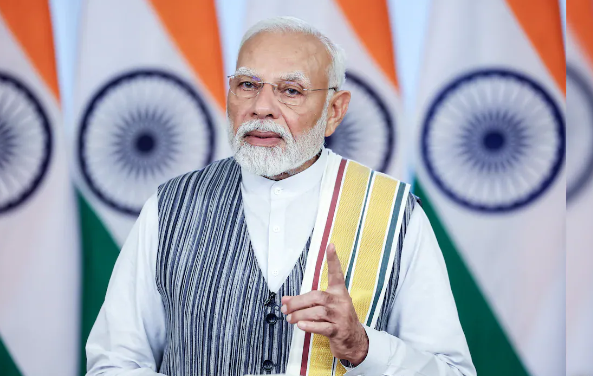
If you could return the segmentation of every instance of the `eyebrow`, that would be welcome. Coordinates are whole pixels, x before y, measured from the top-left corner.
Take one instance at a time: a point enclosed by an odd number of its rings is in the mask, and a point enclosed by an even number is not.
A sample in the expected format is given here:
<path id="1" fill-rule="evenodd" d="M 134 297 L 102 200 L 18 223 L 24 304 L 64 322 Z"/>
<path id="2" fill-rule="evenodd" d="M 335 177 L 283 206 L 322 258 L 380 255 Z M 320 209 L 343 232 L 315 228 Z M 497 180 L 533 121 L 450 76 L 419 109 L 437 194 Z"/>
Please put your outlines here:
<path id="1" fill-rule="evenodd" d="M 290 81 L 297 82 L 307 85 L 305 86 L 310 86 L 310 81 L 308 77 L 301 71 L 296 71 L 292 72 L 286 73 L 280 76 L 280 79 L 284 81 Z"/>
<path id="2" fill-rule="evenodd" d="M 234 75 L 242 75 L 258 77 L 259 78 L 260 77 L 258 73 L 255 71 L 249 68 L 245 67 L 240 67 L 235 71 Z"/>
<path id="3" fill-rule="evenodd" d="M 283 81 L 291 81 L 301 83 L 306 86 L 310 86 L 310 80 L 304 72 L 300 71 L 293 71 L 295 72 L 290 72 L 282 74 L 279 79 Z M 234 74 L 237 75 L 243 75 L 255 77 L 261 79 L 260 75 L 254 70 L 250 68 L 244 67 L 239 67 Z"/>

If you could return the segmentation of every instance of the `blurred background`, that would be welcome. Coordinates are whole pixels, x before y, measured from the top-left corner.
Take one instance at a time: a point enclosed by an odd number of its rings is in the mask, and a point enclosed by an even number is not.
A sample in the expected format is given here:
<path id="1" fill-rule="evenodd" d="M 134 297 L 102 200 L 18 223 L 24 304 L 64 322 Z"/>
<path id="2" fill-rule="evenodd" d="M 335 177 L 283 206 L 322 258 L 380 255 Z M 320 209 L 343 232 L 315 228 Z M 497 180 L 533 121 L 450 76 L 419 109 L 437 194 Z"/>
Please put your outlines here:
<path id="1" fill-rule="evenodd" d="M 258 20 L 277 15 L 291 15 L 310 21 L 346 50 L 348 61 L 346 89 L 352 91 L 352 102 L 344 121 L 326 145 L 342 155 L 414 184 L 443 251 L 460 318 L 479 375 L 593 375 L 593 272 L 591 217 L 593 202 L 593 0 L 561 0 L 303 0 L 290 2 L 271 0 L 0 0 L 0 376 L 84 375 L 84 344 L 101 305 L 114 262 L 145 200 L 166 180 L 230 155 L 226 132 L 226 76 L 233 73 L 243 32 Z"/>

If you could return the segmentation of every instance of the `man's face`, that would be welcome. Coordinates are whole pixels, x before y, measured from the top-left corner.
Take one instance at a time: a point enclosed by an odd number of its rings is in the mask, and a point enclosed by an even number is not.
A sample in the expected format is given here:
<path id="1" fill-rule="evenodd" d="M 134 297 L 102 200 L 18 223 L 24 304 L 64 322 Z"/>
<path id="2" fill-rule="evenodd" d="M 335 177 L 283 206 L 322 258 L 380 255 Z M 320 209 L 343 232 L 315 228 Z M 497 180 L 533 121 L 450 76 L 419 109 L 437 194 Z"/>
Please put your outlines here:
<path id="1" fill-rule="evenodd" d="M 328 88 L 327 74 L 331 58 L 324 45 L 314 37 L 297 33 L 285 33 L 263 32 L 249 39 L 240 50 L 236 68 L 252 72 L 262 81 L 275 83 L 288 79 L 298 82 L 306 89 Z M 307 97 L 304 103 L 298 106 L 290 106 L 280 102 L 276 97 L 270 85 L 265 85 L 256 97 L 248 99 L 240 98 L 229 92 L 227 98 L 227 111 L 234 135 L 242 124 L 251 120 L 270 120 L 282 127 L 297 140 L 313 128 L 322 114 L 328 92 L 325 90 L 307 93 Z M 287 144 L 282 138 L 268 133 L 255 131 L 246 134 L 243 141 L 254 146 L 267 147 L 277 146 L 284 148 Z"/>

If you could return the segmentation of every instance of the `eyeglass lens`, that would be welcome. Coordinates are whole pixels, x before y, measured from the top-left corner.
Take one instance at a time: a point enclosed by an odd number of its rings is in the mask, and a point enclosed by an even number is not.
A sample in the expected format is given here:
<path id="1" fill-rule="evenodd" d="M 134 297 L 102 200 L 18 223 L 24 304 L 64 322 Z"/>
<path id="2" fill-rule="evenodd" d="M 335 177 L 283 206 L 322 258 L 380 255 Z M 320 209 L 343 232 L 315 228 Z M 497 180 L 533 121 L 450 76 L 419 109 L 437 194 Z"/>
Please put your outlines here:
<path id="1" fill-rule="evenodd" d="M 238 75 L 230 78 L 229 84 L 232 93 L 238 97 L 246 99 L 256 97 L 265 84 L 265 83 L 254 77 L 243 75 Z M 276 96 L 280 102 L 290 105 L 301 105 L 304 101 L 306 96 L 304 88 L 297 83 L 289 81 L 281 81 L 275 84 L 271 84 Z"/>

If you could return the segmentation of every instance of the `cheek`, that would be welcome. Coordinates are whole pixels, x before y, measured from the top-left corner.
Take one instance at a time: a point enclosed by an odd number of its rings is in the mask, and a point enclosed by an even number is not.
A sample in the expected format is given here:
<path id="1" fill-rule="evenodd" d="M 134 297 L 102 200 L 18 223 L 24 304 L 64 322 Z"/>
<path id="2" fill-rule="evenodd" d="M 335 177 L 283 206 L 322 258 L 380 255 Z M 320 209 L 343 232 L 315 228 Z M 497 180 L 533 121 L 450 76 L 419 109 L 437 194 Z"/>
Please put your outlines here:
<path id="1" fill-rule="evenodd" d="M 302 119 L 300 116 L 293 114 L 285 114 L 283 115 L 283 119 L 285 122 L 286 126 L 291 134 L 293 138 L 298 138 L 303 132 Z"/>
<path id="2" fill-rule="evenodd" d="M 297 138 L 310 131 L 315 125 L 317 120 L 316 117 L 306 113 L 301 115 L 294 113 L 291 114 L 285 114 L 284 118 L 293 138 Z"/>
<path id="3" fill-rule="evenodd" d="M 245 112 L 241 107 L 236 104 L 232 103 L 231 101 L 227 101 L 227 114 L 230 121 L 233 126 L 233 130 L 235 134 L 235 132 L 245 120 Z"/>

